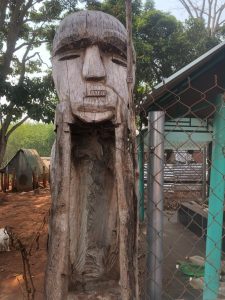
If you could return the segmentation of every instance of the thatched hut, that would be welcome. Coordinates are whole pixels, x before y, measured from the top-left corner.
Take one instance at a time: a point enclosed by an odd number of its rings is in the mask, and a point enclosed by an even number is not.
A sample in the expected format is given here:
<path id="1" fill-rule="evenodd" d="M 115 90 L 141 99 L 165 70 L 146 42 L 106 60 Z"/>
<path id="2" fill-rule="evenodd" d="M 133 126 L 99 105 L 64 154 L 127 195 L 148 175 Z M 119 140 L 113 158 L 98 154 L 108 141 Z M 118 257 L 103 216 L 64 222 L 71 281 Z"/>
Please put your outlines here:
<path id="1" fill-rule="evenodd" d="M 44 163 L 38 153 L 35 149 L 20 149 L 10 161 L 1 169 L 0 168 L 0 173 L 2 173 L 2 189 L 5 190 L 9 188 L 9 175 L 11 179 L 11 186 L 13 190 L 20 191 L 29 191 L 38 187 L 38 182 L 43 180 L 43 176 L 44 177 L 48 178 L 48 167 Z"/>

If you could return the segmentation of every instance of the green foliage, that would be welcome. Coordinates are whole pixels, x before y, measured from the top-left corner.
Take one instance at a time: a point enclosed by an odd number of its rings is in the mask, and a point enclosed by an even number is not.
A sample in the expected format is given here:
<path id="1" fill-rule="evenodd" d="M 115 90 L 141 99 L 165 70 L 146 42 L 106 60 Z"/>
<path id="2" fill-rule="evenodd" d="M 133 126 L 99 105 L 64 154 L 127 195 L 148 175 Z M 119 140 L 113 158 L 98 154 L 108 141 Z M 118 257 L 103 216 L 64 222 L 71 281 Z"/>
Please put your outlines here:
<path id="1" fill-rule="evenodd" d="M 8 142 L 5 157 L 5 162 L 12 158 L 18 150 L 22 148 L 31 149 L 36 149 L 40 156 L 50 156 L 51 150 L 55 137 L 54 128 L 54 124 L 40 124 L 42 123 L 35 124 L 29 123 L 25 123 L 16 129 L 11 135 Z"/>
<path id="2" fill-rule="evenodd" d="M 53 0 L 23 0 L 17 1 L 5 0 L 0 2 L 0 100 L 0 165 L 4 156 L 6 145 L 10 135 L 28 116 L 34 120 L 48 122 L 52 121 L 54 117 L 54 112 L 57 101 L 49 70 L 45 71 L 43 69 L 44 64 L 42 60 L 39 47 L 45 44 L 50 51 L 55 30 L 56 23 L 62 18 L 65 13 L 76 9 L 77 1 Z M 15 124 L 10 127 L 11 122 Z"/>
<path id="3" fill-rule="evenodd" d="M 136 59 L 137 63 L 136 76 L 135 99 L 136 103 L 140 102 L 153 86 L 160 82 L 162 78 L 170 75 L 184 64 L 184 60 L 186 48 L 186 44 L 184 36 L 184 28 L 181 22 L 178 22 L 175 17 L 174 17 L 169 14 L 159 11 L 154 8 L 154 1 L 150 0 L 146 1 L 143 6 L 143 1 L 137 0 L 132 2 L 133 24 L 133 39 L 136 52 Z M 125 25 L 126 18 L 125 1 L 121 0 L 105 0 L 100 3 L 100 1 L 86 1 L 88 9 L 93 9 L 97 4 L 99 9 L 116 17 Z"/>
<path id="4" fill-rule="evenodd" d="M 45 44 L 50 51 L 55 31 L 55 27 L 62 18 L 67 14 L 78 10 L 78 0 L 23 0 L 17 1 L 5 0 L 0 2 L 0 97 L 5 98 L 0 107 L 0 163 L 5 150 L 5 145 L 13 128 L 10 123 L 14 123 L 15 128 L 16 122 L 26 115 L 37 121 L 49 122 L 53 120 L 57 100 L 49 71 L 43 73 L 43 64 L 38 47 Z M 199 56 L 217 44 L 225 34 L 224 25 L 212 36 L 203 19 L 191 18 L 184 24 L 169 14 L 156 10 L 154 4 L 154 0 L 132 0 L 133 24 L 133 37 L 137 59 L 136 82 L 134 93 L 136 103 L 140 103 L 151 89 L 165 77 L 167 77 Z M 115 16 L 125 25 L 126 19 L 125 0 L 80 0 L 85 4 L 87 9 L 101 10 Z"/>
<path id="5" fill-rule="evenodd" d="M 102 10 L 102 5 L 101 1 L 95 0 L 86 0 L 80 1 L 85 3 L 85 8 L 91 10 Z"/>
<path id="6" fill-rule="evenodd" d="M 184 24 L 180 22 L 173 16 L 168 13 L 156 10 L 154 4 L 153 0 L 144 1 L 136 0 L 132 2 L 133 24 L 133 39 L 136 52 L 137 69 L 136 70 L 136 84 L 134 92 L 136 103 L 140 103 L 148 92 L 164 78 L 168 77 L 175 72 L 220 42 L 219 36 L 212 37 L 202 19 L 190 19 Z M 95 0 L 82 1 L 86 3 L 86 8 L 91 9 L 98 9 L 115 16 L 125 25 L 126 18 L 125 1 L 121 0 L 105 0 L 101 1 Z M 221 29 L 220 38 L 225 30 Z"/>
<path id="7" fill-rule="evenodd" d="M 155 1 L 153 0 L 146 0 L 144 5 L 144 9 L 145 11 L 152 10 L 154 9 L 155 5 Z"/>
<path id="8" fill-rule="evenodd" d="M 60 1 L 56 1 L 60 3 L 61 7 L 61 9 L 67 13 L 73 12 L 78 10 L 77 6 L 78 2 L 77 0 L 58 0 Z"/>
<path id="9" fill-rule="evenodd" d="M 155 10 L 147 10 L 142 13 L 141 17 L 137 18 L 136 23 L 136 29 L 135 44 L 137 51 L 137 75 L 138 81 L 143 81 L 152 86 L 161 81 L 162 77 L 167 77 L 183 63 L 179 61 L 181 57 L 177 53 L 178 48 L 181 54 L 183 49 L 185 49 L 184 40 L 182 40 L 183 28 L 181 23 L 176 20 L 176 18 L 168 14 Z"/>
<path id="10" fill-rule="evenodd" d="M 125 1 L 123 0 L 106 0 L 102 1 L 98 0 L 82 0 L 84 1 L 80 1 L 86 3 L 85 8 L 91 10 L 99 10 L 112 15 L 119 19 L 125 26 L 126 24 L 126 12 Z M 142 1 L 140 0 L 135 0 L 133 1 L 132 2 L 132 8 L 133 18 L 134 18 L 139 15 L 142 9 Z M 153 1 L 150 0 L 146 2 L 151 2 L 153 6 Z"/>
<path id="11" fill-rule="evenodd" d="M 204 53 L 222 41 L 220 40 L 221 36 L 216 35 L 212 36 L 206 27 L 205 22 L 203 19 L 198 18 L 192 19 L 194 18 L 190 18 L 185 22 L 184 27 L 185 29 L 184 38 L 187 42 L 187 49 L 188 47 L 187 56 L 187 60 L 190 61 Z"/>
<path id="12" fill-rule="evenodd" d="M 39 48 L 43 43 L 50 49 L 51 47 L 56 25 L 65 13 L 76 10 L 77 1 L 53 0 L 43 0 L 39 1 L 33 0 L 28 1 L 24 0 L 18 1 L 4 0 L 0 5 L 1 12 L 0 15 L 0 35 L 1 39 L 0 46 L 0 96 L 6 99 L 4 106 L 0 108 L 0 118 L 3 123 L 11 112 L 11 121 L 19 120 L 24 113 L 37 120 L 49 121 L 53 119 L 53 110 L 56 104 L 56 98 L 51 80 L 51 74 L 43 72 L 43 63 Z"/>

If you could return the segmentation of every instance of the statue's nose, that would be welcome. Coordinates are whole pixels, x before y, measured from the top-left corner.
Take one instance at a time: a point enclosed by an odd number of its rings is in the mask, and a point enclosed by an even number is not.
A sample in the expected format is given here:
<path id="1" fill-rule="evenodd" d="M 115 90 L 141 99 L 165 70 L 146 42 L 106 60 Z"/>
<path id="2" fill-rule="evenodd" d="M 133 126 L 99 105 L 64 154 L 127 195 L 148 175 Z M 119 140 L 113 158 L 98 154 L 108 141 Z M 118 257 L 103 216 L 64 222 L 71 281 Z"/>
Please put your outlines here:
<path id="1" fill-rule="evenodd" d="M 83 67 L 83 76 L 86 80 L 90 80 L 97 81 L 105 79 L 106 73 L 105 74 L 105 69 L 101 58 L 99 49 L 97 45 L 93 45 L 93 46 L 88 47 L 85 52 L 84 62 Z"/>

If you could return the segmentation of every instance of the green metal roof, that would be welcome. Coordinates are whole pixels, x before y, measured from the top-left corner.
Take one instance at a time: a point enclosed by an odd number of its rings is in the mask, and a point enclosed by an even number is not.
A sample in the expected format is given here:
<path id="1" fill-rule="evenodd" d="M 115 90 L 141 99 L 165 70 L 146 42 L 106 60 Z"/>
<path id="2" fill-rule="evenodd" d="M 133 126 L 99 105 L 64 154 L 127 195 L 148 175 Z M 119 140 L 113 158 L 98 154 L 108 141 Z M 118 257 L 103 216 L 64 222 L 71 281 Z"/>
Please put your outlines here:
<path id="1" fill-rule="evenodd" d="M 225 73 L 225 41 L 210 50 L 195 60 L 154 87 L 152 91 L 148 96 L 146 101 L 142 104 L 141 111 L 142 115 L 146 115 L 150 110 L 166 110 L 169 117 L 174 118 L 182 116 L 188 117 L 193 117 L 193 113 L 196 113 L 196 116 L 202 118 L 207 117 L 214 106 L 209 104 L 213 103 L 215 96 L 223 92 Z M 207 100 L 207 105 L 205 101 L 199 101 L 204 93 Z M 187 112 L 189 107 L 191 107 L 191 111 Z"/>

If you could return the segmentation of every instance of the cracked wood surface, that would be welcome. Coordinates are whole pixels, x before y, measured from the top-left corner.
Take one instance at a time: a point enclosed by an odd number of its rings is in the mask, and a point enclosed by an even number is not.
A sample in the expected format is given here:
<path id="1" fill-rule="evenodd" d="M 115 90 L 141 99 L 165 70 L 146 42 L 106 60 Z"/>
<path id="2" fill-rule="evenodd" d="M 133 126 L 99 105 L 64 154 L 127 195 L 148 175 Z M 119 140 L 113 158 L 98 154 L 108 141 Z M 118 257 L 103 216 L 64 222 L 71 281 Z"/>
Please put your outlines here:
<path id="1" fill-rule="evenodd" d="M 129 93 L 127 84 L 126 53 L 126 30 L 118 20 L 111 16 L 101 12 L 83 11 L 71 15 L 65 18 L 60 25 L 54 40 L 53 51 L 53 76 L 60 103 L 57 108 L 56 115 L 56 127 L 57 135 L 55 148 L 52 152 L 52 210 L 50 228 L 50 243 L 46 273 L 45 288 L 45 299 L 63 300 L 68 299 L 117 299 L 130 300 L 135 298 L 135 262 L 136 206 L 134 160 L 133 138 L 135 134 L 131 118 L 133 114 L 129 105 Z"/>

